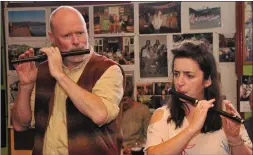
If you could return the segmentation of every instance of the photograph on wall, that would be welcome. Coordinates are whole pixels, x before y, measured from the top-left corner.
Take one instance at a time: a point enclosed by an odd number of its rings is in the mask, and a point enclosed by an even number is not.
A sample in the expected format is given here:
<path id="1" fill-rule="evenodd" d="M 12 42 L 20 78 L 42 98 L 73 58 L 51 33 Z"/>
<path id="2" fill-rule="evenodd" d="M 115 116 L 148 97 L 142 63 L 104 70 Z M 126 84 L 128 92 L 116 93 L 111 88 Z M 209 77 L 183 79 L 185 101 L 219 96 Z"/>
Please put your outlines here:
<path id="1" fill-rule="evenodd" d="M 236 52 L 235 53 L 236 47 L 236 40 L 235 36 L 236 37 L 235 33 L 228 33 L 224 34 L 219 34 L 219 62 L 235 62 L 235 58 Z"/>
<path id="2" fill-rule="evenodd" d="M 99 54 L 104 56 L 117 62 L 121 65 L 133 65 L 134 63 L 134 37 L 129 37 L 131 36 L 127 37 L 107 37 L 95 38 L 94 41 L 94 51 Z"/>
<path id="3" fill-rule="evenodd" d="M 45 10 L 27 10 L 25 11 L 8 11 L 8 25 L 9 37 L 46 37 L 46 24 Z"/>
<path id="4" fill-rule="evenodd" d="M 86 23 L 87 31 L 88 33 L 89 31 L 88 32 L 89 28 L 89 7 L 73 7 L 76 9 L 80 12 L 82 16 Z M 53 11 L 57 8 L 51 8 L 51 14 Z"/>
<path id="5" fill-rule="evenodd" d="M 103 6 L 94 6 L 94 34 L 98 34 L 115 33 L 134 33 L 134 8 L 132 4 L 130 5 L 123 5 Z"/>
<path id="6" fill-rule="evenodd" d="M 241 76 L 240 94 L 240 112 L 251 112 L 250 109 L 251 109 L 250 106 L 250 98 L 252 101 L 253 97 L 253 76 L 251 75 L 252 76 L 246 75 L 242 75 L 244 76 Z"/>
<path id="7" fill-rule="evenodd" d="M 139 33 L 142 34 L 166 33 L 176 33 L 181 32 L 181 2 L 157 2 L 155 3 L 140 3 L 139 6 Z"/>
<path id="8" fill-rule="evenodd" d="M 139 44 L 140 50 L 139 48 L 140 72 L 140 77 L 142 78 L 155 77 L 166 77 L 168 76 L 168 72 L 167 45 L 167 36 L 165 35 L 156 35 L 152 36 L 140 36 L 139 39 Z"/>
<path id="9" fill-rule="evenodd" d="M 173 35 L 173 48 L 177 48 L 178 47 L 186 40 L 190 40 L 194 41 L 198 40 L 203 42 L 208 46 L 208 50 L 213 53 L 213 34 L 211 33 L 188 33 L 190 34 L 185 34 Z"/>
<path id="10" fill-rule="evenodd" d="M 125 91 L 123 92 L 127 93 L 125 92 L 131 92 L 132 90 L 133 94 L 132 94 L 134 98 L 134 84 L 135 86 L 134 81 L 134 72 L 132 71 L 125 71 L 125 82 L 126 80 Z M 127 94 L 123 94 L 125 95 Z"/>
<path id="11" fill-rule="evenodd" d="M 42 53 L 38 50 L 42 47 L 34 47 L 24 44 L 10 44 L 12 45 L 8 45 L 8 64 L 9 70 L 15 70 L 14 66 L 13 65 L 11 62 L 11 60 L 15 60 L 19 58 L 20 54 L 22 54 L 30 48 L 33 48 L 35 53 L 34 52 L 35 56 L 41 55 Z M 37 65 L 41 62 L 43 61 L 36 61 L 36 65 Z"/>
<path id="12" fill-rule="evenodd" d="M 150 83 L 137 83 L 136 86 L 136 91 L 137 101 L 148 106 L 151 112 L 153 112 L 157 107 L 158 109 L 158 105 L 157 105 L 153 103 L 152 105 L 152 99 L 154 95 L 153 88 L 154 90 L 153 85 L 153 83 L 149 82 Z"/>
<path id="13" fill-rule="evenodd" d="M 205 7 L 203 8 L 189 8 L 189 15 L 190 29 L 205 29 L 210 28 L 221 27 L 221 8 L 219 7 Z"/>
<path id="14" fill-rule="evenodd" d="M 13 128 L 12 122 L 12 118 L 11 120 L 12 116 L 12 111 L 14 104 L 15 103 L 11 103 L 9 104 L 8 105 L 8 128 Z"/>
<path id="15" fill-rule="evenodd" d="M 167 82 L 155 82 L 154 85 L 154 95 L 153 100 L 156 100 L 152 102 L 157 103 L 161 104 L 159 105 L 161 106 L 165 105 L 168 102 L 169 98 L 168 89 L 171 88 L 172 84 L 173 83 Z"/>
<path id="16" fill-rule="evenodd" d="M 15 100 L 18 90 L 19 79 L 17 75 L 9 75 L 7 76 L 8 80 L 8 86 L 7 84 L 8 88 L 8 103 L 13 103 Z"/>
<path id="17" fill-rule="evenodd" d="M 244 38 L 244 42 L 245 46 L 244 47 L 243 60 L 243 64 L 253 64 L 253 48 L 252 37 L 253 37 L 252 35 L 253 31 L 252 33 L 252 28 L 248 28 L 243 32 L 245 32 L 244 35 L 245 35 Z"/>

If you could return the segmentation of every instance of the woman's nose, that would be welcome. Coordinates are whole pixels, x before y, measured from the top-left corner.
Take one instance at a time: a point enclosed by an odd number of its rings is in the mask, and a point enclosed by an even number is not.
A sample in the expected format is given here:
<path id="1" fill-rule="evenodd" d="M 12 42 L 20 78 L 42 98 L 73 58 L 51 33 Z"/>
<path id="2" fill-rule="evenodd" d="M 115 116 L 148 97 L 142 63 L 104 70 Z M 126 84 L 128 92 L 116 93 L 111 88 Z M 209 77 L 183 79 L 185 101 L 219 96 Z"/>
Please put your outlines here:
<path id="1" fill-rule="evenodd" d="M 183 74 L 180 74 L 177 78 L 177 83 L 179 86 L 183 86 L 185 82 L 185 80 Z"/>

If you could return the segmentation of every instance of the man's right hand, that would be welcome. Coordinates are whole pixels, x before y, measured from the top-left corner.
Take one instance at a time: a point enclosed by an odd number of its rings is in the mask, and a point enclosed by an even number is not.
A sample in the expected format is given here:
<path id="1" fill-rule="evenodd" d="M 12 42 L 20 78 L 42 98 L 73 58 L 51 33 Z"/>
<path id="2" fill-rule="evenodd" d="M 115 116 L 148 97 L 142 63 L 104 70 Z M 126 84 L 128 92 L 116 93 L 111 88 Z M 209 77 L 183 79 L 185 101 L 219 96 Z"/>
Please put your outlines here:
<path id="1" fill-rule="evenodd" d="M 37 76 L 37 69 L 35 65 L 35 64 L 34 60 L 33 62 L 25 62 L 17 64 L 14 65 L 15 68 L 18 76 L 19 78 L 19 87 L 25 87 L 26 89 L 30 89 L 32 90 L 34 86 Z M 30 49 L 26 51 L 22 54 L 19 57 L 19 59 L 30 57 L 32 57 L 34 56 L 34 52 L 33 48 L 30 48 Z"/>

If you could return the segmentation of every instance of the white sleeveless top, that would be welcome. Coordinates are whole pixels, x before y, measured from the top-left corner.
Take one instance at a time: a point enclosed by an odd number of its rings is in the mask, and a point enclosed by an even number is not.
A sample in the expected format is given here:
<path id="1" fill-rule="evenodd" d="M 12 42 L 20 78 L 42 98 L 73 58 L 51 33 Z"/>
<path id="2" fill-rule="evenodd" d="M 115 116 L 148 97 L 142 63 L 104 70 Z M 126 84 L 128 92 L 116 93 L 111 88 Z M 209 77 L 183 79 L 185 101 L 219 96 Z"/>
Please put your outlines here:
<path id="1" fill-rule="evenodd" d="M 181 154 L 182 155 L 201 155 L 205 154 L 212 155 L 231 155 L 231 150 L 224 132 L 223 129 L 210 133 L 203 134 L 205 133 L 203 133 L 199 134 L 192 139 L 185 148 Z M 149 125 L 147 133 L 147 139 L 146 146 L 144 150 L 151 146 L 157 145 L 168 140 L 172 138 L 178 134 L 188 126 L 189 124 L 186 118 L 184 118 L 183 122 L 182 127 L 175 130 L 175 124 L 172 120 L 170 123 L 167 123 L 167 120 L 170 115 L 170 112 L 167 105 L 157 109 L 156 111 L 160 109 L 164 110 L 164 113 L 162 119 L 150 125 Z M 244 126 L 243 124 L 240 130 L 240 131 L 241 138 L 245 141 L 244 142 L 245 144 L 251 147 L 252 147 L 252 143 Z"/>

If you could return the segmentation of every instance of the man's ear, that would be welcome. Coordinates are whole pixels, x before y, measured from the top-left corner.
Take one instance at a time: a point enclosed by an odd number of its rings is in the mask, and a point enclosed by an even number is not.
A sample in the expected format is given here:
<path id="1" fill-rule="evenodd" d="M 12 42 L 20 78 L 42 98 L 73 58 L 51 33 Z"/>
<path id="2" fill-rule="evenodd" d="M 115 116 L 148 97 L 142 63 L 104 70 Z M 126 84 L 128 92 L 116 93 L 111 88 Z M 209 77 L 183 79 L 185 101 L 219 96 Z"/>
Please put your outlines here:
<path id="1" fill-rule="evenodd" d="M 48 33 L 50 40 L 54 46 L 55 42 L 55 41 L 53 33 L 49 31 Z"/>
<path id="2" fill-rule="evenodd" d="M 209 87 L 212 83 L 212 81 L 210 77 L 209 75 L 209 77 L 206 81 L 205 79 L 204 86 L 205 88 Z"/>

